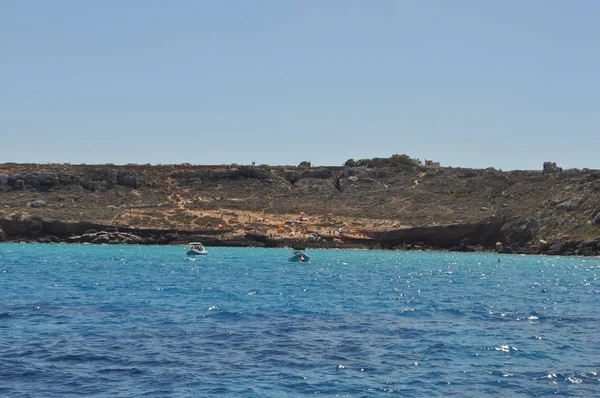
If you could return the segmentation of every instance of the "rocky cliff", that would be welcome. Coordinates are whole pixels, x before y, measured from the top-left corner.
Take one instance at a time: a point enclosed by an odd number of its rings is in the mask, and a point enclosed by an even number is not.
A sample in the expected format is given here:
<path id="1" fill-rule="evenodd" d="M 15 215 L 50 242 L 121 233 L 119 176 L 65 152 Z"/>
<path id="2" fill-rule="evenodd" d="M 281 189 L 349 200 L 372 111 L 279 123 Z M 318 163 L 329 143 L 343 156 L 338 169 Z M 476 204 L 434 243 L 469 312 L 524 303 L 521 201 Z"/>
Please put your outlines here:
<path id="1" fill-rule="evenodd" d="M 600 235 L 600 170 L 564 170 L 549 162 L 539 171 L 509 171 L 450 168 L 428 169 L 420 166 L 379 162 L 379 167 L 324 167 L 262 166 L 126 165 L 62 165 L 0 164 L 0 224 L 7 237 L 40 233 L 59 237 L 81 235 L 87 231 L 113 227 L 162 231 L 199 231 L 212 224 L 223 224 L 224 230 L 246 234 L 260 230 L 269 235 L 289 218 L 304 212 L 311 218 L 303 232 L 324 234 L 339 227 L 376 241 L 382 247 L 422 246 L 454 249 L 489 248 L 500 242 L 504 251 L 593 253 Z"/>

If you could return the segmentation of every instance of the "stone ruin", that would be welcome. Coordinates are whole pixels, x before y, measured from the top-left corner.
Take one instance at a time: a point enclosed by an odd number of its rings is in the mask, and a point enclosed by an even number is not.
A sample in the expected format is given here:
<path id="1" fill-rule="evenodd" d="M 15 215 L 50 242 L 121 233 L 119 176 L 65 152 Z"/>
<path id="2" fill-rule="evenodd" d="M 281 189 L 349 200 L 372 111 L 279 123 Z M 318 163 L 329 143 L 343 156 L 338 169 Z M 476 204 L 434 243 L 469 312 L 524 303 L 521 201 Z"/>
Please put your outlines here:
<path id="1" fill-rule="evenodd" d="M 562 168 L 557 166 L 555 162 L 544 162 L 543 165 L 543 173 L 546 174 L 553 174 L 562 172 L 563 170 Z"/>

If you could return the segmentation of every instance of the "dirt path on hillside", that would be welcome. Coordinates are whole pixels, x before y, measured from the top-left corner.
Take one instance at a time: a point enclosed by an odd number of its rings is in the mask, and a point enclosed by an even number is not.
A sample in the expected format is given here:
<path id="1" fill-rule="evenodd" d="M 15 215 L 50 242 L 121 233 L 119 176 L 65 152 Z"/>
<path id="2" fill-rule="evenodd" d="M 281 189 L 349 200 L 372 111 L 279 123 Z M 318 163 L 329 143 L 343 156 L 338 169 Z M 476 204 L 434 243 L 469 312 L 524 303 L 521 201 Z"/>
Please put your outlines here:
<path id="1" fill-rule="evenodd" d="M 361 236 L 363 230 L 381 230 L 406 227 L 393 220 L 344 217 L 334 216 L 329 220 L 325 215 L 297 214 L 276 214 L 244 210 L 222 209 L 191 209 L 187 207 L 190 202 L 185 196 L 190 196 L 188 189 L 177 186 L 172 179 L 168 179 L 171 193 L 167 198 L 169 206 L 163 211 L 155 209 L 128 209 L 113 217 L 113 221 L 129 225 L 138 223 L 141 218 L 147 226 L 160 225 L 166 228 L 187 229 L 205 227 L 198 224 L 198 220 L 205 219 L 215 220 L 212 224 L 213 228 L 219 224 L 216 220 L 221 220 L 226 227 L 233 229 L 232 234 L 241 235 L 251 231 L 277 237 L 302 236 L 307 238 L 310 234 L 329 235 L 339 234 L 339 228 L 343 229 L 345 235 Z M 186 221 L 181 221 L 181 212 L 192 217 Z M 280 228 L 284 228 L 284 233 L 280 233 Z M 271 203 L 267 208 L 273 207 Z"/>

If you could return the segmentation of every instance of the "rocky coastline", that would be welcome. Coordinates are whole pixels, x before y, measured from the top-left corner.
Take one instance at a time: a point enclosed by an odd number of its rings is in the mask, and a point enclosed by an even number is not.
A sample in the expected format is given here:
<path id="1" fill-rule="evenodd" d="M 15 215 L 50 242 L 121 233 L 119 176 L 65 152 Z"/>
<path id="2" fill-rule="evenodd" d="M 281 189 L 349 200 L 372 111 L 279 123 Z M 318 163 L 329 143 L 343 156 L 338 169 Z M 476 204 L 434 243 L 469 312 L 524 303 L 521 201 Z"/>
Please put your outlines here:
<path id="1" fill-rule="evenodd" d="M 209 246 L 346 248 L 401 250 L 485 251 L 503 253 L 595 256 L 600 254 L 600 170 L 562 169 L 552 162 L 545 162 L 541 170 L 503 170 L 442 167 L 437 164 L 423 164 L 404 155 L 394 155 L 390 158 L 349 160 L 342 166 L 312 166 L 308 161 L 297 166 L 241 165 L 140 165 L 0 164 L 0 241 L 16 242 L 180 245 L 197 239 Z"/>
<path id="2" fill-rule="evenodd" d="M 342 234 L 334 236 L 326 235 L 309 238 L 285 238 L 258 233 L 237 234 L 231 229 L 217 230 L 167 230 L 128 228 L 84 222 L 64 222 L 37 218 L 13 219 L 2 218 L 0 222 L 0 242 L 91 244 L 175 245 L 185 245 L 193 241 L 201 241 L 207 246 L 280 248 L 299 247 L 326 249 L 351 249 L 466 252 L 493 252 L 501 254 L 523 254 L 600 256 L 600 239 L 588 241 L 566 237 L 553 241 L 540 240 L 537 244 L 502 243 L 510 240 L 509 236 L 516 233 L 509 228 L 514 225 L 499 217 L 474 223 L 455 224 L 438 226 L 403 228 L 376 233 L 371 237 L 346 236 Z M 518 224 L 521 233 L 526 233 L 522 225 Z"/>

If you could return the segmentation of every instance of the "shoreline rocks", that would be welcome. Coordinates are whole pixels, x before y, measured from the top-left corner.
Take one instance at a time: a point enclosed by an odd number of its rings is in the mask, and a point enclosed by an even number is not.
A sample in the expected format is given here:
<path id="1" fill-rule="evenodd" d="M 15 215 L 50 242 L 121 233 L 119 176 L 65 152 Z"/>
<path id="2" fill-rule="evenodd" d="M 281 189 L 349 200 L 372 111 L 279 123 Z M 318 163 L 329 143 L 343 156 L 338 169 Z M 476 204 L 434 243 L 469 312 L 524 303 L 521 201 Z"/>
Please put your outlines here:
<path id="1" fill-rule="evenodd" d="M 299 246 L 328 249 L 362 249 L 467 252 L 494 252 L 500 254 L 535 254 L 596 256 L 600 255 L 600 238 L 587 241 L 565 237 L 552 240 L 539 239 L 536 241 L 530 240 L 539 226 L 536 220 L 530 219 L 506 221 L 498 218 L 472 223 L 406 228 L 375 233 L 372 237 L 361 238 L 341 235 L 332 240 L 325 236 L 314 239 L 274 237 L 255 233 L 235 234 L 230 230 L 161 230 L 128 228 L 102 225 L 84 222 L 65 222 L 31 217 L 26 214 L 21 214 L 0 218 L 0 242 L 77 243 L 102 244 L 175 245 L 184 245 L 192 241 L 201 241 L 208 246 L 253 247 L 278 248 Z"/>

